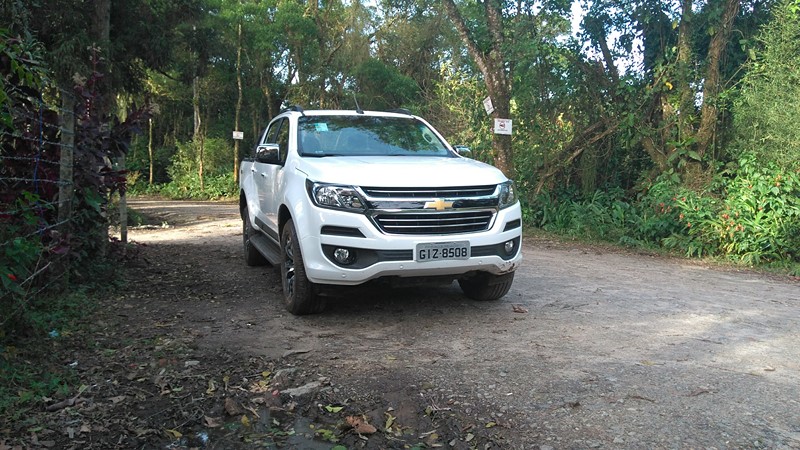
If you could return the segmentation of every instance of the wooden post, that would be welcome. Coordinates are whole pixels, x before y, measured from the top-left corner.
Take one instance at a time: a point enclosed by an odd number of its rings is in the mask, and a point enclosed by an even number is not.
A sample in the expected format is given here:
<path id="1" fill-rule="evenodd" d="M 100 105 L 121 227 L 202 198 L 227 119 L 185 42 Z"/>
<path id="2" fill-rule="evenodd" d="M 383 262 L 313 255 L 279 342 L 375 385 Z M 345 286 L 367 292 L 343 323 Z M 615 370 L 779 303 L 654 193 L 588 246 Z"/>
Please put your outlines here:
<path id="1" fill-rule="evenodd" d="M 127 208 L 126 191 L 123 189 L 120 193 L 119 209 L 120 231 L 120 239 L 123 245 L 123 256 L 126 252 L 127 236 Z M 118 171 L 125 171 L 126 161 L 125 154 L 122 154 L 119 159 L 119 164 Z M 127 182 L 126 187 L 127 189 Z"/>
<path id="2" fill-rule="evenodd" d="M 60 128 L 61 128 L 60 147 L 60 177 L 58 201 L 58 221 L 61 225 L 60 228 L 65 234 L 69 227 L 67 221 L 71 218 L 72 200 L 74 191 L 73 180 L 73 170 L 75 127 L 74 100 L 70 94 L 62 93 L 61 98 Z"/>
<path id="3" fill-rule="evenodd" d="M 69 239 L 71 227 L 72 205 L 74 190 L 74 177 L 73 173 L 75 136 L 75 100 L 69 93 L 61 92 L 61 110 L 59 115 L 60 137 L 60 163 L 58 205 L 58 228 L 64 240 Z M 60 258 L 54 267 L 56 273 L 65 275 L 62 279 L 63 286 L 67 285 L 69 278 L 70 257 L 68 252 Z"/>
<path id="4" fill-rule="evenodd" d="M 152 116 L 149 120 L 149 138 L 148 143 L 149 165 L 149 185 L 152 186 L 154 181 L 154 157 L 152 143 L 153 145 L 153 121 Z"/>

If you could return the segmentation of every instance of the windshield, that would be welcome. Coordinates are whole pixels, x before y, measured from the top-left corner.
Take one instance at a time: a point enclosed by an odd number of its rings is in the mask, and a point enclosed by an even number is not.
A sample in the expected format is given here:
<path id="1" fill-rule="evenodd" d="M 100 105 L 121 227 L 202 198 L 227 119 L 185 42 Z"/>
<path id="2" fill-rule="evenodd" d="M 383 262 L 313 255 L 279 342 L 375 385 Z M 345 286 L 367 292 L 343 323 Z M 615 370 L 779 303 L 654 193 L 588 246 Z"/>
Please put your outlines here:
<path id="1" fill-rule="evenodd" d="M 420 156 L 454 156 L 432 130 L 419 120 L 409 117 L 381 117 L 360 115 L 356 116 L 307 116 L 299 118 L 298 136 L 299 152 L 301 156 L 403 156 L 407 155 Z"/>

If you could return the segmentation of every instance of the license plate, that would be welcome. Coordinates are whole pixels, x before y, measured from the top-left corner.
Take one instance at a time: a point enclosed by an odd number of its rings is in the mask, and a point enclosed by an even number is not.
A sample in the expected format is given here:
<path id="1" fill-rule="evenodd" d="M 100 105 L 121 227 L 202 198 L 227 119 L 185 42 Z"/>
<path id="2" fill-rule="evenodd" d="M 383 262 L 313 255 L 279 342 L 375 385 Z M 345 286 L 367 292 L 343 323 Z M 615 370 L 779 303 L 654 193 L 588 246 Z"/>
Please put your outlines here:
<path id="1" fill-rule="evenodd" d="M 415 260 L 421 262 L 444 260 L 462 260 L 470 258 L 470 246 L 469 242 L 447 242 L 443 243 L 421 243 L 416 245 Z"/>

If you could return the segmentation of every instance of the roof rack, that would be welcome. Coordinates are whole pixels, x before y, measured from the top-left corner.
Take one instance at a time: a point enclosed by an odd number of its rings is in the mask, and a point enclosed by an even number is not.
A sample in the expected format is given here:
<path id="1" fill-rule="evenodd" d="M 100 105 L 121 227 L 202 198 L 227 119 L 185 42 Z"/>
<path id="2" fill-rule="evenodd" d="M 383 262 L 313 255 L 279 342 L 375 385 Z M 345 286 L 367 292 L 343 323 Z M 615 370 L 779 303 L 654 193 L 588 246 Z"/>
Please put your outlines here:
<path id="1" fill-rule="evenodd" d="M 280 112 L 282 112 L 293 111 L 302 113 L 300 114 L 304 116 L 305 116 L 304 111 L 304 110 L 301 106 L 297 105 L 291 105 Z"/>

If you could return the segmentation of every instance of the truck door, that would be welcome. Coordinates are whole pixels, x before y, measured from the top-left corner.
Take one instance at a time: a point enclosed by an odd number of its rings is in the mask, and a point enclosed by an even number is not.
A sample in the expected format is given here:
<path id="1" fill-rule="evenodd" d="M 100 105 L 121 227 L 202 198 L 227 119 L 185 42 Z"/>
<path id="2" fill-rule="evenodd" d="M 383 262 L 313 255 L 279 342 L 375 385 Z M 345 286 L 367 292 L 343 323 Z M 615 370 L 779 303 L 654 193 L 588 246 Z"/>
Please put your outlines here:
<path id="1" fill-rule="evenodd" d="M 256 225 L 277 242 L 278 238 L 278 215 L 279 201 L 278 190 L 288 149 L 289 133 L 289 119 L 283 118 L 272 123 L 265 134 L 263 139 L 256 151 L 256 157 L 253 167 L 255 171 L 254 177 L 260 213 L 257 218 Z M 271 153 L 268 158 L 259 158 L 260 149 L 267 148 L 271 151 L 277 146 L 277 153 Z"/>

